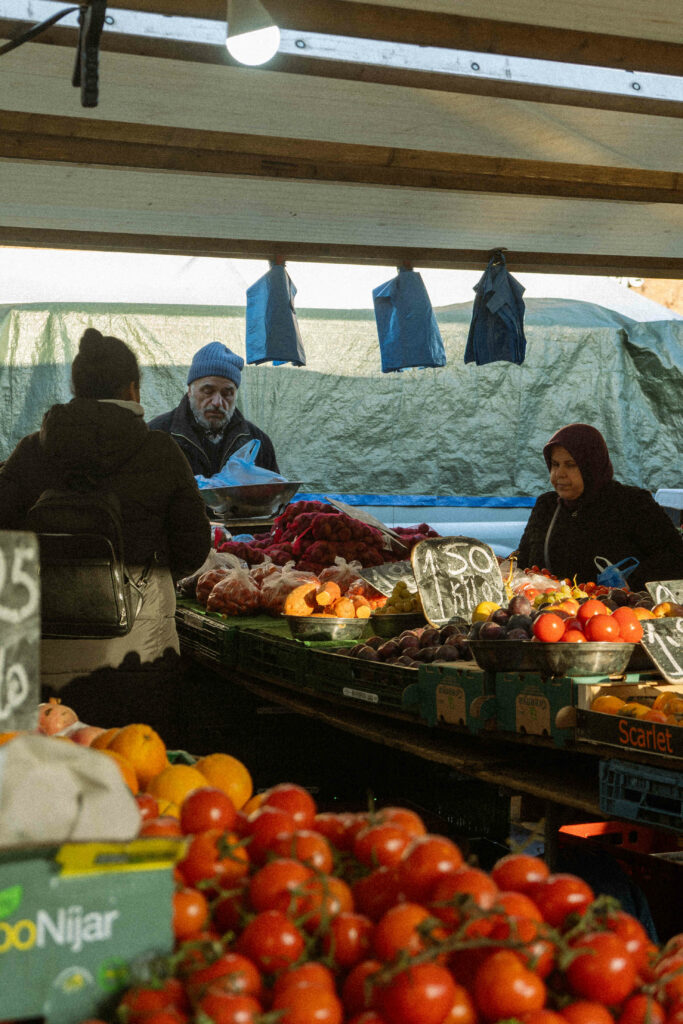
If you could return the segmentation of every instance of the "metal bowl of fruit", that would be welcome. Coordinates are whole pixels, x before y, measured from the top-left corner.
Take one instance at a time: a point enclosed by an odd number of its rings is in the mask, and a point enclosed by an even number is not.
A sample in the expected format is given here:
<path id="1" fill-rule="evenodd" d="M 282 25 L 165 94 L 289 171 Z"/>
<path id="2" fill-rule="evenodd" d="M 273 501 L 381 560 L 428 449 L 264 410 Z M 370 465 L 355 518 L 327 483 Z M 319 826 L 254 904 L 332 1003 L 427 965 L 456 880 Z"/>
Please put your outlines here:
<path id="1" fill-rule="evenodd" d="M 411 630 L 426 625 L 427 620 L 422 612 L 391 613 L 373 612 L 370 617 L 373 632 L 380 637 L 392 638 L 399 635 L 405 630 Z"/>
<path id="2" fill-rule="evenodd" d="M 468 642 L 474 659 L 479 667 L 487 671 L 502 672 L 540 671 L 541 667 L 537 654 L 537 650 L 541 645 L 530 640 L 511 640 L 499 639 L 487 640 L 469 639 Z"/>
<path id="3" fill-rule="evenodd" d="M 568 643 L 558 642 L 545 643 L 532 640 L 508 640 L 504 639 L 486 640 L 470 639 L 469 644 L 475 660 L 480 667 L 486 670 L 500 672 L 537 672 L 543 675 L 592 676 L 619 675 L 624 674 L 635 645 L 631 643 L 603 642 Z"/>
<path id="4" fill-rule="evenodd" d="M 330 641 L 359 640 L 368 627 L 368 618 L 345 618 L 322 615 L 285 615 L 291 633 L 294 638 L 304 641 Z"/>

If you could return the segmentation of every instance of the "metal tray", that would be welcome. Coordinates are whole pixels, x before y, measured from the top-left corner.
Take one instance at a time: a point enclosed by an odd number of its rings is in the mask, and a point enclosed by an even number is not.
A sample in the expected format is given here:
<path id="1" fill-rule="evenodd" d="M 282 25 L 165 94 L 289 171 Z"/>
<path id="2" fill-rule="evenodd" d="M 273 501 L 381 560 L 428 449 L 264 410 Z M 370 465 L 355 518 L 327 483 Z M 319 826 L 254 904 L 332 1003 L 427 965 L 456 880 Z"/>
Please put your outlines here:
<path id="1" fill-rule="evenodd" d="M 368 618 L 346 618 L 327 616 L 305 616 L 285 615 L 292 636 L 302 641 L 324 641 L 359 640 L 368 626 Z"/>
<path id="2" fill-rule="evenodd" d="M 547 643 L 519 640 L 470 640 L 469 645 L 475 660 L 480 667 L 486 670 L 502 672 L 528 671 L 551 675 L 583 676 L 614 675 L 623 674 L 633 653 L 635 645 L 631 643 L 592 642 L 582 643 Z"/>
<path id="3" fill-rule="evenodd" d="M 228 518 L 243 519 L 274 517 L 281 513 L 301 486 L 300 482 L 278 482 L 240 486 L 200 489 L 200 494 L 208 507 Z"/>
<path id="4" fill-rule="evenodd" d="M 409 612 L 407 613 L 391 613 L 387 614 L 373 613 L 370 617 L 370 621 L 375 634 L 382 637 L 389 638 L 397 636 L 405 630 L 417 628 L 428 624 L 425 616 L 420 612 Z"/>

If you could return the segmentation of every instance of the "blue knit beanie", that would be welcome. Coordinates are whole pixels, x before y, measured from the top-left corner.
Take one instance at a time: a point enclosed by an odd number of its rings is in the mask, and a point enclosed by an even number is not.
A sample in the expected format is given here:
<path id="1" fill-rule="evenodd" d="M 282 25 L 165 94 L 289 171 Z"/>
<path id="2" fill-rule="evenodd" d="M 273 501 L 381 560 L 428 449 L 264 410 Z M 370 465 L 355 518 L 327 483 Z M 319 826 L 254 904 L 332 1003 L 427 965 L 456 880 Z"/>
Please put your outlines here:
<path id="1" fill-rule="evenodd" d="M 244 360 L 222 343 L 215 341 L 204 346 L 195 353 L 188 374 L 187 385 L 200 378 L 211 376 L 223 377 L 232 380 L 238 388 L 241 382 L 241 371 L 244 365 Z"/>

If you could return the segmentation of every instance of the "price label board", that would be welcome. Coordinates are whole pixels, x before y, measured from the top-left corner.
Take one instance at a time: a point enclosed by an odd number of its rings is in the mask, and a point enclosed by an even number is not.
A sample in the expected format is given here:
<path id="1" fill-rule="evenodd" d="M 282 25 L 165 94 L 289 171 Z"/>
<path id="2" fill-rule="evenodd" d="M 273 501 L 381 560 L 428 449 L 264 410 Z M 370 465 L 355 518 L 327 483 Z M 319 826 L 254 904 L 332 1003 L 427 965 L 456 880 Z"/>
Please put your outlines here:
<path id="1" fill-rule="evenodd" d="M 665 581 L 654 581 L 646 583 L 646 589 L 656 605 L 665 602 L 669 602 L 679 604 L 683 604 L 683 580 L 667 580 Z"/>
<path id="2" fill-rule="evenodd" d="M 667 681 L 674 683 L 683 682 L 683 617 L 664 617 L 659 619 L 643 620 L 641 624 L 643 628 L 643 635 L 641 643 L 656 666 Z"/>
<path id="3" fill-rule="evenodd" d="M 387 597 L 391 595 L 396 584 L 401 581 L 406 583 L 408 591 L 412 593 L 416 592 L 417 586 L 411 563 L 406 561 L 391 563 L 385 563 L 379 566 L 364 568 L 358 573 L 361 577 L 378 591 Z"/>
<path id="4" fill-rule="evenodd" d="M 491 548 L 483 542 L 471 537 L 455 536 L 420 541 L 413 549 L 411 556 L 412 567 L 427 619 L 435 626 L 441 626 L 455 619 L 463 619 L 470 623 L 472 613 L 481 601 L 491 601 L 501 605 L 508 603 L 497 557 Z"/>
<path id="5" fill-rule="evenodd" d="M 40 697 L 39 659 L 40 649 L 40 589 L 38 544 L 35 534 L 0 530 L 0 732 L 35 728 Z"/>
<path id="6" fill-rule="evenodd" d="M 377 518 L 354 507 L 332 498 L 326 496 L 325 500 L 339 511 L 380 531 L 383 535 L 385 539 L 385 547 L 392 548 L 391 540 L 397 543 L 407 550 L 405 543 L 401 540 L 400 536 L 393 531 Z"/>

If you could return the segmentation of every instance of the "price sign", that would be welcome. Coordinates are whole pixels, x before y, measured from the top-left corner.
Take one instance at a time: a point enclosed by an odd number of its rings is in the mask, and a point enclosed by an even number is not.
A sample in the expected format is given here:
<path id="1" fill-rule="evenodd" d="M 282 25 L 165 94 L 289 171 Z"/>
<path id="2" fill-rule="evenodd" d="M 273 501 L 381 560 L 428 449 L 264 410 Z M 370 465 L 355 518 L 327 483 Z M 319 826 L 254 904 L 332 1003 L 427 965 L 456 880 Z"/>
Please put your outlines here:
<path id="1" fill-rule="evenodd" d="M 411 556 L 412 567 L 427 619 L 435 626 L 440 626 L 459 618 L 470 622 L 472 613 L 481 601 L 491 601 L 503 606 L 507 600 L 500 568 L 495 553 L 487 544 L 474 538 L 458 536 L 420 541 L 413 549 Z"/>
<path id="2" fill-rule="evenodd" d="M 40 697 L 39 663 L 40 641 L 40 594 L 38 546 L 35 534 L 0 531 L 0 732 L 35 728 L 37 721 L 37 709 Z"/>
<path id="3" fill-rule="evenodd" d="M 407 561 L 402 562 L 386 563 L 379 566 L 364 568 L 358 573 L 361 577 L 378 591 L 386 596 L 391 596 L 396 583 L 402 581 L 406 583 L 409 592 L 414 593 L 418 589 L 411 563 Z"/>
<path id="4" fill-rule="evenodd" d="M 658 619 L 640 621 L 644 631 L 641 643 L 656 666 L 667 681 L 674 683 L 680 683 L 683 679 L 683 617 L 666 617 Z"/>
<path id="5" fill-rule="evenodd" d="M 683 580 L 668 580 L 666 581 L 654 581 L 646 583 L 646 588 L 655 604 L 669 602 L 679 604 L 683 604 Z"/>
<path id="6" fill-rule="evenodd" d="M 326 496 L 325 500 L 339 511 L 380 531 L 385 537 L 385 547 L 392 548 L 391 541 L 397 542 L 402 547 L 407 549 L 405 544 L 397 534 L 389 528 L 382 522 L 370 514 L 363 512 L 356 508 L 337 500 Z"/>

